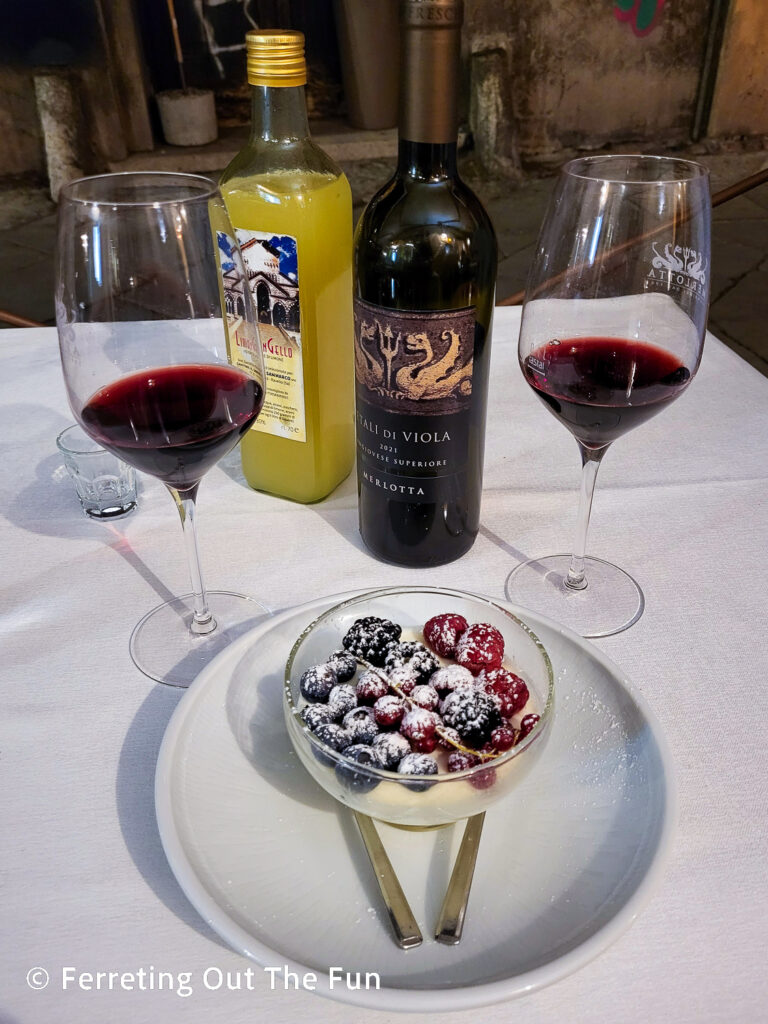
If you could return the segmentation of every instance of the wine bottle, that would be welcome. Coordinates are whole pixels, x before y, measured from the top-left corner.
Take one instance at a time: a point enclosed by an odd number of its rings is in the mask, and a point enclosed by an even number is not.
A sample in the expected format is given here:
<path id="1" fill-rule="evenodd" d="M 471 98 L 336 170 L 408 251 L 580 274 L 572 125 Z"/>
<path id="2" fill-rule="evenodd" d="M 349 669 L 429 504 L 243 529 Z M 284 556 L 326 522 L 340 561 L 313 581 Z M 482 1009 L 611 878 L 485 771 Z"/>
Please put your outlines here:
<path id="1" fill-rule="evenodd" d="M 247 268 L 266 369 L 266 399 L 260 416 L 241 442 L 243 472 L 251 487 L 302 502 L 319 501 L 350 473 L 354 459 L 354 427 L 351 246 L 352 242 L 352 206 L 350 185 L 341 170 L 310 138 L 304 92 L 306 69 L 303 34 L 295 31 L 253 31 L 246 34 L 248 80 L 252 97 L 252 132 L 248 143 L 224 171 L 221 187 Z"/>
<path id="2" fill-rule="evenodd" d="M 398 161 L 394 177 L 372 198 L 357 227 L 354 244 L 356 417 L 360 532 L 366 545 L 380 559 L 408 566 L 437 566 L 460 557 L 473 545 L 479 523 L 492 316 L 497 262 L 496 238 L 486 211 L 457 173 L 457 142 L 460 33 L 463 13 L 461 0 L 401 0 L 401 86 Z"/>

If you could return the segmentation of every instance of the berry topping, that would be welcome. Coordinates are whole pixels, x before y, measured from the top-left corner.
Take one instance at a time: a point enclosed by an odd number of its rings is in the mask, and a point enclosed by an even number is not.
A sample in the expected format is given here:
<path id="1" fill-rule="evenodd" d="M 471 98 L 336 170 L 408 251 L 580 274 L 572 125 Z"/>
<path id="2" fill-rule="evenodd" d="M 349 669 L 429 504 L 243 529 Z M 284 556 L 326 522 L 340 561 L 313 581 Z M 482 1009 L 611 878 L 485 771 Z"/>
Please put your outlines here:
<path id="1" fill-rule="evenodd" d="M 438 764 L 433 758 L 425 754 L 411 753 L 404 756 L 400 762 L 397 769 L 399 774 L 416 775 L 430 775 L 438 773 Z"/>
<path id="2" fill-rule="evenodd" d="M 389 672 L 402 667 L 407 667 L 416 677 L 417 683 L 426 683 L 429 678 L 439 667 L 439 663 L 432 652 L 419 642 L 401 642 L 391 646 L 386 655 L 385 666 Z"/>
<path id="3" fill-rule="evenodd" d="M 504 668 L 485 669 L 477 676 L 477 685 L 486 692 L 496 697 L 499 710 L 504 717 L 508 718 L 522 710 L 529 698 L 529 691 L 524 681 L 514 673 Z"/>
<path id="4" fill-rule="evenodd" d="M 456 650 L 456 646 L 460 636 L 468 627 L 467 621 L 462 615 L 446 613 L 432 617 L 425 625 L 423 631 L 425 639 L 431 648 L 443 657 L 454 657 Z"/>
<path id="5" fill-rule="evenodd" d="M 357 662 L 355 656 L 347 651 L 341 649 L 333 652 L 327 660 L 327 663 L 333 668 L 337 675 L 339 682 L 346 682 L 354 676 L 357 670 Z"/>
<path id="6" fill-rule="evenodd" d="M 340 684 L 333 687 L 328 696 L 327 708 L 333 720 L 339 720 L 349 711 L 357 706 L 357 698 L 354 687 L 348 684 Z"/>
<path id="7" fill-rule="evenodd" d="M 454 728 L 443 726 L 437 736 L 437 741 L 439 748 L 450 752 L 454 751 L 456 746 L 462 743 L 460 735 Z"/>
<path id="8" fill-rule="evenodd" d="M 367 706 L 360 706 L 351 710 L 344 715 L 342 722 L 344 728 L 351 734 L 353 744 L 371 744 L 380 731 L 374 717 L 374 712 L 372 708 Z"/>
<path id="9" fill-rule="evenodd" d="M 501 667 L 504 649 L 504 642 L 501 633 L 493 627 L 487 624 L 473 624 L 461 635 L 456 648 L 456 662 L 476 675 L 483 669 Z"/>
<path id="10" fill-rule="evenodd" d="M 308 704 L 301 710 L 301 717 L 304 722 L 311 731 L 315 731 L 319 725 L 330 722 L 332 716 L 328 706 L 321 704 Z"/>
<path id="11" fill-rule="evenodd" d="M 491 732 L 490 743 L 493 750 L 501 752 L 511 749 L 515 744 L 517 740 L 517 733 L 515 729 L 506 725 L 498 727 Z"/>
<path id="12" fill-rule="evenodd" d="M 311 666 L 305 670 L 300 679 L 300 692 L 308 702 L 326 702 L 332 688 L 338 684 L 338 678 L 334 670 L 327 664 Z"/>
<path id="13" fill-rule="evenodd" d="M 410 695 L 417 683 L 417 677 L 408 666 L 403 666 L 395 668 L 388 675 L 390 686 L 406 695 Z"/>
<path id="14" fill-rule="evenodd" d="M 387 769 L 393 770 L 405 756 L 411 753 L 411 747 L 407 738 L 398 732 L 379 733 L 372 745 L 380 759 L 382 766 Z"/>
<path id="15" fill-rule="evenodd" d="M 362 793 L 368 792 L 378 785 L 379 780 L 368 772 L 355 770 L 353 766 L 339 761 L 336 765 L 336 774 L 338 779 L 349 788 Z M 344 757 L 358 764 L 363 768 L 378 769 L 382 767 L 379 757 L 375 749 L 368 745 L 358 743 L 347 747 L 344 753 Z"/>
<path id="16" fill-rule="evenodd" d="M 420 684 L 415 686 L 410 695 L 412 702 L 420 707 L 431 711 L 437 709 L 439 702 L 439 697 L 437 692 L 430 684 Z"/>
<path id="17" fill-rule="evenodd" d="M 434 736 L 438 722 L 437 717 L 433 712 L 423 708 L 417 707 L 406 711 L 402 721 L 401 730 L 404 735 L 412 741 Z"/>
<path id="18" fill-rule="evenodd" d="M 368 670 L 363 673 L 357 683 L 355 692 L 358 700 L 361 704 L 372 705 L 380 698 L 387 694 L 389 687 L 386 679 L 377 673 Z"/>
<path id="19" fill-rule="evenodd" d="M 458 665 L 454 664 L 439 668 L 430 678 L 429 684 L 435 688 L 439 693 L 444 694 L 455 689 L 462 684 L 472 686 L 474 686 L 474 677 L 468 669 Z"/>
<path id="20" fill-rule="evenodd" d="M 342 643 L 343 647 L 354 655 L 380 667 L 384 665 L 386 655 L 389 647 L 399 639 L 402 631 L 400 626 L 393 622 L 374 616 L 368 616 L 355 621 L 343 638 Z"/>
<path id="21" fill-rule="evenodd" d="M 348 731 L 339 725 L 332 723 L 321 723 L 314 731 L 316 736 L 320 741 L 338 752 L 340 752 L 349 746 L 352 741 L 352 739 Z"/>
<path id="22" fill-rule="evenodd" d="M 442 704 L 442 712 L 445 724 L 456 729 L 466 745 L 478 749 L 488 740 L 493 729 L 501 724 L 501 716 L 491 696 L 479 690 L 462 689 L 451 692 Z"/>
<path id="23" fill-rule="evenodd" d="M 538 722 L 540 717 L 536 714 L 528 714 L 523 717 L 520 724 L 520 737 L 523 738 L 530 733 Z"/>
<path id="24" fill-rule="evenodd" d="M 407 709 L 407 706 L 403 698 L 393 694 L 387 694 L 377 699 L 374 705 L 374 717 L 379 726 L 385 729 L 392 729 L 398 727 Z"/>
<path id="25" fill-rule="evenodd" d="M 476 756 L 459 751 L 455 751 L 449 755 L 447 762 L 447 767 L 449 772 L 456 772 L 465 770 L 473 767 L 479 762 Z"/>

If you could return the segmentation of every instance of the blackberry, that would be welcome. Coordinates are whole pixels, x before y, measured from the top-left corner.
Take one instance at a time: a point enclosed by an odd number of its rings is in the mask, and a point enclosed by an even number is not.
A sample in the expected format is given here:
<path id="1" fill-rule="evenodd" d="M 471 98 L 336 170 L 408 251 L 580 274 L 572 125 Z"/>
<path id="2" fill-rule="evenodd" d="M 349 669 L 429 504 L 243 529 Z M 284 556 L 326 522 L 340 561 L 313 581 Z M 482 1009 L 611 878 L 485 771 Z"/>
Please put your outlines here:
<path id="1" fill-rule="evenodd" d="M 357 699 L 354 687 L 348 684 L 340 684 L 333 687 L 329 694 L 327 705 L 331 720 L 339 721 L 345 714 L 357 706 Z"/>
<path id="2" fill-rule="evenodd" d="M 462 688 L 451 692 L 442 703 L 441 712 L 446 725 L 456 729 L 466 745 L 478 749 L 489 739 L 493 729 L 502 724 L 502 718 L 494 700 L 490 695 L 482 691 Z"/>
<path id="3" fill-rule="evenodd" d="M 398 732 L 379 733 L 372 745 L 381 760 L 382 767 L 393 771 L 402 759 L 411 752 L 411 747 L 407 738 Z"/>
<path id="4" fill-rule="evenodd" d="M 352 764 L 339 761 L 335 769 L 337 778 L 344 786 L 359 793 L 366 793 L 375 788 L 380 780 L 365 771 L 357 771 Z M 345 758 L 360 765 L 361 768 L 380 769 L 382 765 L 376 750 L 369 745 L 357 743 L 347 747 L 344 753 Z"/>
<path id="5" fill-rule="evenodd" d="M 334 670 L 327 664 L 309 666 L 300 677 L 300 692 L 307 701 L 322 703 L 326 702 L 332 688 L 338 684 L 338 678 Z"/>
<path id="6" fill-rule="evenodd" d="M 352 742 L 356 744 L 371 744 L 380 731 L 379 727 L 375 720 L 373 707 L 365 706 L 358 706 L 345 714 L 342 720 L 343 727 L 352 735 Z"/>
<path id="7" fill-rule="evenodd" d="M 315 731 L 319 725 L 331 722 L 331 712 L 327 705 L 319 704 L 308 704 L 301 710 L 301 717 L 304 722 L 311 731 Z"/>
<path id="8" fill-rule="evenodd" d="M 342 649 L 333 652 L 327 660 L 327 662 L 334 670 L 340 683 L 348 682 L 355 674 L 357 670 L 357 662 L 354 655 Z"/>
<path id="9" fill-rule="evenodd" d="M 410 776 L 423 776 L 437 774 L 438 770 L 438 765 L 434 758 L 427 754 L 409 753 L 399 762 L 397 770 L 399 774 Z M 411 791 L 420 792 L 430 788 L 431 783 L 422 783 L 408 786 Z"/>
<path id="10" fill-rule="evenodd" d="M 368 616 L 356 620 L 344 636 L 342 642 L 343 647 L 352 654 L 367 661 L 375 666 L 380 667 L 384 665 L 387 652 L 390 646 L 398 640 L 402 631 L 401 627 L 392 621 L 373 616 Z"/>
<path id="11" fill-rule="evenodd" d="M 425 684 L 433 673 L 439 668 L 439 663 L 436 657 L 423 643 L 407 641 L 392 645 L 386 653 L 384 665 L 389 672 L 406 667 L 416 678 L 417 684 Z"/>

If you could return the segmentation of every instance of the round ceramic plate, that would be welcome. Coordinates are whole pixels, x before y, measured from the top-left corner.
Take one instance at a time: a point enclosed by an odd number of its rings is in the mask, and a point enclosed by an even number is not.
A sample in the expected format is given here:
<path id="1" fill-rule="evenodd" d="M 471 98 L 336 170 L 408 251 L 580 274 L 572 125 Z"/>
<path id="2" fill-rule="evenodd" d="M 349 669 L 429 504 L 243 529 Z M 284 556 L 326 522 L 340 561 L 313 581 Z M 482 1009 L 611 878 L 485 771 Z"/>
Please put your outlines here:
<path id="1" fill-rule="evenodd" d="M 293 753 L 283 722 L 282 687 L 285 662 L 294 639 L 310 621 L 340 599 L 336 596 L 283 612 L 237 640 L 203 671 L 181 701 L 165 733 L 156 772 L 156 815 L 165 852 L 182 889 L 205 920 L 235 949 L 263 966 L 317 974 L 317 993 L 372 1009 L 426 1012 L 458 1010 L 503 1000 L 555 981 L 588 962 L 628 927 L 650 895 L 670 848 L 675 815 L 670 757 L 661 729 L 646 704 L 620 670 L 587 641 L 527 611 L 510 606 L 538 634 L 550 654 L 556 674 L 556 709 L 546 754 L 523 784 L 487 812 L 462 942 L 450 948 L 431 939 L 463 829 L 462 824 L 429 832 L 410 832 L 383 825 L 377 826 L 426 940 L 420 947 L 405 952 L 395 946 L 378 889 L 352 815 L 315 784 Z"/>

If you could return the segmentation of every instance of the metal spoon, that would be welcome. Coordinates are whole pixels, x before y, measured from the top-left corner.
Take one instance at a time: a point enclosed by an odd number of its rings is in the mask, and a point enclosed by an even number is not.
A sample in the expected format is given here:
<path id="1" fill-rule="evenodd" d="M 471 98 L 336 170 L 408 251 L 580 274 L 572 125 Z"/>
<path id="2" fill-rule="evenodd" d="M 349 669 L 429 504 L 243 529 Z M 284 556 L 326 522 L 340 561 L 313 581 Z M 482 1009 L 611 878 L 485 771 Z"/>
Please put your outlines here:
<path id="1" fill-rule="evenodd" d="M 414 948 L 422 943 L 423 937 L 373 822 L 370 817 L 360 812 L 353 811 L 391 921 L 397 944 L 404 949 Z"/>
<path id="2" fill-rule="evenodd" d="M 436 941 L 446 944 L 453 945 L 460 943 L 477 854 L 485 817 L 485 811 L 470 818 L 467 823 L 451 877 L 441 909 L 435 931 Z"/>

